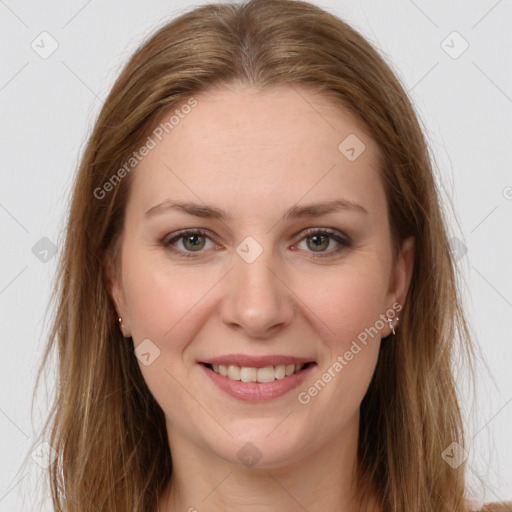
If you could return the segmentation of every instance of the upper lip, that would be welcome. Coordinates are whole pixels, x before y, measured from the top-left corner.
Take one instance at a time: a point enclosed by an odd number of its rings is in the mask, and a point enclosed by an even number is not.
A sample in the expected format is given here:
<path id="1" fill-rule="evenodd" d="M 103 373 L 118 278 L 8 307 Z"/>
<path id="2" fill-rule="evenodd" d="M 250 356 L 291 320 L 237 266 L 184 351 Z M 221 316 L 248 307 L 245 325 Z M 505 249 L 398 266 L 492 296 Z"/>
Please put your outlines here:
<path id="1" fill-rule="evenodd" d="M 233 365 L 241 367 L 262 368 L 270 366 L 313 363 L 314 361 L 311 359 L 301 357 L 284 355 L 255 356 L 240 354 L 230 354 L 209 358 L 200 362 L 204 364 L 217 365 Z"/>

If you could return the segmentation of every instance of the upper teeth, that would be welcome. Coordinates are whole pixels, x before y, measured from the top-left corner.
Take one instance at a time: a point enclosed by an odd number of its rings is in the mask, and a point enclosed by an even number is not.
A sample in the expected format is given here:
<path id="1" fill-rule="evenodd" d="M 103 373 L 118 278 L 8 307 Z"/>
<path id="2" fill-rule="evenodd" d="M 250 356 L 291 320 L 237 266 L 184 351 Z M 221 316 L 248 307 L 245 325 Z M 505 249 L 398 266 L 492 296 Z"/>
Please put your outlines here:
<path id="1" fill-rule="evenodd" d="M 240 380 L 243 382 L 255 382 L 266 383 L 289 376 L 301 370 L 306 365 L 302 364 L 292 364 L 286 365 L 268 366 L 263 368 L 243 367 L 232 365 L 219 365 L 213 364 L 213 371 L 232 380 Z"/>

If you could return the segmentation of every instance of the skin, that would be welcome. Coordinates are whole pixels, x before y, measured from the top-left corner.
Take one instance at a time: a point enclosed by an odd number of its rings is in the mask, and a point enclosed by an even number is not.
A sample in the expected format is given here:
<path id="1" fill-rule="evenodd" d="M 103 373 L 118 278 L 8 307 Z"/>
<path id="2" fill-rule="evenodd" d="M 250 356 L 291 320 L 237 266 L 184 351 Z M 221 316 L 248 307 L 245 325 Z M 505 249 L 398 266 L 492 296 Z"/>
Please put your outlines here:
<path id="1" fill-rule="evenodd" d="M 151 392 L 164 411 L 174 467 L 172 481 L 161 497 L 160 510 L 259 511 L 354 511 L 354 473 L 356 466 L 359 408 L 374 372 L 381 338 L 391 334 L 387 323 L 306 406 L 298 401 L 298 393 L 307 390 L 346 351 L 361 332 L 370 327 L 396 302 L 403 304 L 410 281 L 414 246 L 410 238 L 403 243 L 395 260 L 393 256 L 385 193 L 377 169 L 378 148 L 361 123 L 329 101 L 304 89 L 285 87 L 263 90 L 233 84 L 196 96 L 198 104 L 149 154 L 134 172 L 123 235 L 120 265 L 111 274 L 111 293 L 121 317 L 125 336 L 132 336 L 136 347 L 147 338 L 159 348 L 161 354 L 148 366 L 138 363 Z M 214 386 L 197 361 L 233 353 L 256 355 L 282 354 L 305 357 L 317 363 L 304 385 L 268 402 L 250 403 L 232 398 Z M 345 209 L 319 216 L 281 219 L 287 208 L 336 200 L 347 200 L 362 206 L 367 213 Z M 203 218 L 167 208 L 148 216 L 145 212 L 168 199 L 209 205 L 224 209 L 232 218 Z M 194 256 L 178 256 L 162 243 L 166 236 L 187 228 L 202 228 L 210 234 L 200 239 L 201 251 L 194 251 L 179 238 L 172 247 Z M 349 134 L 355 134 L 367 147 L 355 161 L 349 161 L 337 148 Z M 328 237 L 317 247 L 308 228 L 331 229 L 353 240 L 349 248 Z M 252 264 L 241 258 L 235 249 L 249 235 L 264 249 Z M 246 468 L 236 454 L 249 441 L 262 453 L 256 466 Z M 365 510 L 380 510 L 371 496 Z"/>

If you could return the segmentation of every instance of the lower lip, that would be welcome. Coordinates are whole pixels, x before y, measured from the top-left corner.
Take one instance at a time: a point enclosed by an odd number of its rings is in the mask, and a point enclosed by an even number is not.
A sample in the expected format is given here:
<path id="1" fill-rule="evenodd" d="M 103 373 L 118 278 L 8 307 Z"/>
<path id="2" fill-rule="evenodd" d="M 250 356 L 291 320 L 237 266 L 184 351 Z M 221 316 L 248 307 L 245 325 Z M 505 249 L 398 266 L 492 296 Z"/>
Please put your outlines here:
<path id="1" fill-rule="evenodd" d="M 235 398 L 246 401 L 259 402 L 268 401 L 279 397 L 299 386 L 303 382 L 315 365 L 315 363 L 310 363 L 308 367 L 290 376 L 267 383 L 261 383 L 253 382 L 247 383 L 240 381 L 233 380 L 216 373 L 201 363 L 200 365 L 206 374 L 222 391 Z"/>

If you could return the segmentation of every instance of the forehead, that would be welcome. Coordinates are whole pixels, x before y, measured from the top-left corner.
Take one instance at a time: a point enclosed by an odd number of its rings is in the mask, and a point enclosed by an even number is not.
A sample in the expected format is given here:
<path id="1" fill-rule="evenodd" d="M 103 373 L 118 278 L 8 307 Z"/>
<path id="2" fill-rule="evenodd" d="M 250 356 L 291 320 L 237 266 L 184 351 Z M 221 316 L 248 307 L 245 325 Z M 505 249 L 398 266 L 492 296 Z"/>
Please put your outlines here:
<path id="1" fill-rule="evenodd" d="M 258 89 L 246 87 L 224 87 L 194 96 L 197 103 L 193 108 L 180 110 L 179 106 L 162 116 L 159 137 L 151 134 L 155 144 L 148 155 L 144 157 L 134 173 L 132 187 L 132 205 L 145 211 L 160 201 L 177 197 L 217 203 L 221 202 L 223 207 L 250 214 L 261 211 L 262 203 L 279 202 L 285 207 L 298 202 L 302 197 L 328 199 L 339 193 L 350 196 L 351 200 L 365 203 L 383 199 L 383 191 L 378 178 L 378 147 L 356 117 L 324 97 L 296 86 L 285 86 L 273 89 Z"/>

